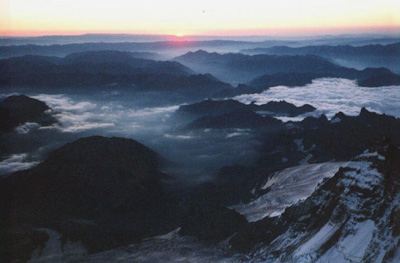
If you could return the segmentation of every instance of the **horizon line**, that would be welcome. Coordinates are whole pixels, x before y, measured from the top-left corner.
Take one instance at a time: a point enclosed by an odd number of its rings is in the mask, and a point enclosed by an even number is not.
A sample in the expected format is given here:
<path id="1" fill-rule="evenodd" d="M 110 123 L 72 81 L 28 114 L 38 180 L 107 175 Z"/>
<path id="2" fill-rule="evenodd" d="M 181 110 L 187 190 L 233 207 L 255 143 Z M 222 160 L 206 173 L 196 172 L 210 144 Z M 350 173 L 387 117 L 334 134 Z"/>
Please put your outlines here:
<path id="1" fill-rule="evenodd" d="M 324 28 L 312 27 L 296 28 L 244 29 L 235 29 L 221 30 L 207 33 L 203 32 L 198 33 L 181 31 L 161 33 L 162 32 L 134 32 L 114 30 L 115 31 L 109 31 L 77 30 L 73 31 L 67 30 L 66 31 L 60 30 L 55 31 L 53 30 L 30 30 L 10 31 L 6 30 L 0 31 L 0 38 L 16 38 L 53 37 L 74 36 L 97 35 L 114 35 L 137 36 L 155 36 L 176 37 L 180 34 L 184 37 L 301 37 L 324 36 L 353 35 L 400 35 L 400 26 L 394 25 L 392 26 L 379 26 L 373 27 L 369 26 L 365 27 L 330 27 Z"/>

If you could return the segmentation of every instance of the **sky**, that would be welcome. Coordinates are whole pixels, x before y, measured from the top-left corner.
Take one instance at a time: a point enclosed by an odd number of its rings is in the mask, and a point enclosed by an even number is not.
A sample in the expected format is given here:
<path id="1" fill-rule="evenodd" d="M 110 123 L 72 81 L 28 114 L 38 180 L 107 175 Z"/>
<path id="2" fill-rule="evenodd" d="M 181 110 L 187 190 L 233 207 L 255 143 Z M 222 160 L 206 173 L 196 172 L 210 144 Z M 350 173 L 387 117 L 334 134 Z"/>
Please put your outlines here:
<path id="1" fill-rule="evenodd" d="M 65 0 L 0 0 L 0 35 L 5 36 L 69 35 L 88 33 L 108 33 L 190 35 L 295 35 L 354 33 L 399 33 L 400 23 L 400 0 L 332 0 L 328 1 L 312 0 L 278 0 L 274 1 L 262 0 L 199 0 L 193 1 L 187 0 Z"/>

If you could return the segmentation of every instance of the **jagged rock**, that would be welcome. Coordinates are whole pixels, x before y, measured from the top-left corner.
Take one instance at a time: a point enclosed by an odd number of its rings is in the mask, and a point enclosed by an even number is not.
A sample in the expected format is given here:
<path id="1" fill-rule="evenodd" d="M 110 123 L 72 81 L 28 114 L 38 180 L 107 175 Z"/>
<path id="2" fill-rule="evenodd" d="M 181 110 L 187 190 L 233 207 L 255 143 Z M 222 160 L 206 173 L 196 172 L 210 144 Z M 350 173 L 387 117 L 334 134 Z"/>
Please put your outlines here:
<path id="1" fill-rule="evenodd" d="M 384 140 L 372 144 L 369 148 L 338 171 L 335 176 L 323 182 L 309 198 L 287 209 L 281 217 L 267 218 L 244 227 L 231 240 L 231 246 L 240 251 L 251 251 L 253 259 L 274 261 L 295 262 L 326 262 L 330 261 L 343 262 L 381 262 L 385 260 L 393 259 L 393 253 L 396 249 L 399 239 L 397 228 L 397 217 L 393 216 L 399 208 L 400 164 L 400 152 L 396 147 Z"/>

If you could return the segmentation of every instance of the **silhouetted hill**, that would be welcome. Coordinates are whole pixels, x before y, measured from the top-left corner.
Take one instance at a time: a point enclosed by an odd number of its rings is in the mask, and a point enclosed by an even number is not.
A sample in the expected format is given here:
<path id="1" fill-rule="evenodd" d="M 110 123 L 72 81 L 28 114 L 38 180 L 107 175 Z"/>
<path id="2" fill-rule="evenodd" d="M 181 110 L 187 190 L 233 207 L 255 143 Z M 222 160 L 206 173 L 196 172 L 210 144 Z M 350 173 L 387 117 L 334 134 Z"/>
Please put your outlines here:
<path id="1" fill-rule="evenodd" d="M 317 109 L 316 108 L 308 104 L 303 105 L 299 107 L 285 101 L 271 101 L 269 102 L 261 105 L 251 104 L 250 107 L 257 111 L 263 111 L 275 113 L 278 115 L 284 115 L 292 117 L 306 113 L 315 111 Z"/>
<path id="2" fill-rule="evenodd" d="M 112 138 L 93 136 L 70 143 L 50 153 L 47 159 L 36 167 L 29 170 L 17 172 L 0 182 L 3 196 L 7 206 L 5 221 L 11 236 L 19 234 L 12 232 L 14 228 L 28 224 L 34 227 L 44 227 L 54 229 L 62 234 L 64 239 L 80 240 L 89 251 L 93 252 L 134 242 L 139 242 L 142 238 L 161 234 L 172 230 L 178 226 L 181 210 L 164 190 L 161 181 L 166 176 L 159 170 L 165 161 L 158 154 L 139 143 L 130 139 Z"/>
<path id="3" fill-rule="evenodd" d="M 358 81 L 358 85 L 362 86 L 363 87 L 372 87 L 383 86 L 400 85 L 400 76 L 395 74 L 385 74 L 381 75 L 368 78 Z"/>
<path id="4" fill-rule="evenodd" d="M 244 128 L 242 129 L 251 128 L 268 128 L 276 126 L 282 122 L 270 116 L 262 116 L 258 114 L 251 110 L 245 109 L 238 109 L 224 114 L 213 117 L 209 116 L 200 118 L 187 125 L 186 129 L 201 129 L 212 128 L 216 129 L 231 128 Z"/>
<path id="5" fill-rule="evenodd" d="M 56 122 L 55 118 L 45 112 L 51 109 L 43 102 L 23 95 L 12 95 L 0 102 L 0 130 L 10 131 L 14 128 L 27 122 L 35 122 L 43 125 L 47 125 Z"/>
<path id="6" fill-rule="evenodd" d="M 212 74 L 223 81 L 240 82 L 248 82 L 257 77 L 264 75 L 271 75 L 279 73 L 313 74 L 306 76 L 292 76 L 293 80 L 287 82 L 292 85 L 298 81 L 308 82 L 312 75 L 324 77 L 336 77 L 360 80 L 386 74 L 393 74 L 391 71 L 383 68 L 371 68 L 359 71 L 359 70 L 339 66 L 323 58 L 312 55 L 281 56 L 271 55 L 253 55 L 253 56 L 235 53 L 224 54 L 210 53 L 200 50 L 195 52 L 191 52 L 173 59 L 199 72 L 207 72 Z M 278 74 L 276 77 L 271 79 L 270 82 L 278 86 L 280 83 Z"/>
<path id="7" fill-rule="evenodd" d="M 312 83 L 312 80 L 322 76 L 318 74 L 306 73 L 278 73 L 271 75 L 264 75 L 256 78 L 249 82 L 249 85 L 256 88 L 261 88 L 266 89 L 266 88 L 280 85 L 289 86 L 287 87 L 302 86 Z"/>
<path id="8" fill-rule="evenodd" d="M 254 104 L 254 103 L 247 105 L 235 100 L 212 100 L 208 99 L 201 102 L 187 105 L 180 106 L 176 113 L 180 115 L 188 115 L 193 118 L 194 117 L 216 116 L 224 114 L 229 113 L 236 110 L 242 110 L 261 111 L 267 115 L 275 115 L 296 116 L 307 112 L 311 112 L 315 110 L 315 108 L 307 104 L 300 107 L 297 107 L 293 104 L 282 101 L 277 102 L 273 101 L 260 105 Z"/>

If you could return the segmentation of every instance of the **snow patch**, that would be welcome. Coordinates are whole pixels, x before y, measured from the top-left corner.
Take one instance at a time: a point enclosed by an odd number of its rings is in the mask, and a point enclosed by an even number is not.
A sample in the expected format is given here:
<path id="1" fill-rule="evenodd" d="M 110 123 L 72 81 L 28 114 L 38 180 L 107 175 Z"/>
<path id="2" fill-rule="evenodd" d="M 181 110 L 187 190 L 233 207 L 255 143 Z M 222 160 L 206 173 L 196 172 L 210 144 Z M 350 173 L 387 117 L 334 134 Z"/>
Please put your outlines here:
<path id="1" fill-rule="evenodd" d="M 342 121 L 339 117 L 334 117 L 334 118 L 330 120 L 331 125 L 332 124 L 339 123 Z"/>
<path id="2" fill-rule="evenodd" d="M 361 261 L 362 258 L 367 248 L 373 237 L 373 233 L 376 229 L 374 221 L 370 220 L 366 220 L 366 221 L 359 223 L 354 226 L 354 229 L 356 229 L 356 234 L 351 234 L 345 237 L 343 241 L 341 241 L 339 245 L 339 249 L 346 257 L 352 261 Z"/>
<path id="3" fill-rule="evenodd" d="M 317 251 L 323 244 L 325 244 L 340 227 L 340 224 L 334 224 L 331 222 L 329 222 L 321 228 L 316 234 L 303 245 L 299 248 L 295 255 L 300 256 L 313 253 Z"/>

